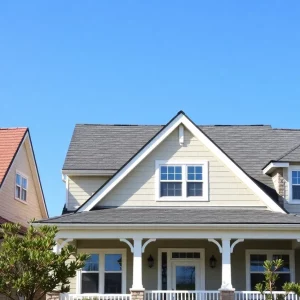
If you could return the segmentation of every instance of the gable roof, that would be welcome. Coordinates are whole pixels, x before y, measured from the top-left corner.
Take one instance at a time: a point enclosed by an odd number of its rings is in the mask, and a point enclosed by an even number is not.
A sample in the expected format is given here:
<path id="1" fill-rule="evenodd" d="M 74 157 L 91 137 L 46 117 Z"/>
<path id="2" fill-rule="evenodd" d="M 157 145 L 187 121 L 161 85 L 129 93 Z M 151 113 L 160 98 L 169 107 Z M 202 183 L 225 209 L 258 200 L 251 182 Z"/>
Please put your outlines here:
<path id="1" fill-rule="evenodd" d="M 277 159 L 278 161 L 293 162 L 300 162 L 300 143 L 294 146 L 281 156 Z"/>
<path id="2" fill-rule="evenodd" d="M 90 210 L 116 185 L 154 149 L 172 132 L 180 125 L 182 124 L 197 138 L 220 159 L 228 166 L 234 174 L 238 177 L 255 193 L 261 198 L 270 209 L 284 213 L 284 211 L 271 197 L 263 185 L 259 182 L 250 176 L 226 153 L 196 125 L 186 116 L 184 112 L 181 111 L 174 117 L 163 127 L 134 155 L 115 173 L 116 174 L 104 184 L 84 203 L 76 210 L 80 212 Z"/>
<path id="3" fill-rule="evenodd" d="M 26 128 L 0 128 L 0 188 L 2 184 L 17 153 L 19 148 L 21 145 L 26 133 L 28 129 Z"/>

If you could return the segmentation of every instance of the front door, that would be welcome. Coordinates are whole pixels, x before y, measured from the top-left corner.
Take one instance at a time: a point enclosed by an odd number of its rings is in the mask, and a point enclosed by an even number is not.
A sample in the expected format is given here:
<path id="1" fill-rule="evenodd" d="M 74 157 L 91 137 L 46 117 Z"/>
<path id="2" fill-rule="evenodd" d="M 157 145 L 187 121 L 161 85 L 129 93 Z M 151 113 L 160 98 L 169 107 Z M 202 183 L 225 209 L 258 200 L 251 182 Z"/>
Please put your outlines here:
<path id="1" fill-rule="evenodd" d="M 178 290 L 193 291 L 199 289 L 199 280 L 200 276 L 199 263 L 196 261 L 185 260 L 187 261 L 173 261 L 172 264 L 172 289 L 174 290 Z"/>

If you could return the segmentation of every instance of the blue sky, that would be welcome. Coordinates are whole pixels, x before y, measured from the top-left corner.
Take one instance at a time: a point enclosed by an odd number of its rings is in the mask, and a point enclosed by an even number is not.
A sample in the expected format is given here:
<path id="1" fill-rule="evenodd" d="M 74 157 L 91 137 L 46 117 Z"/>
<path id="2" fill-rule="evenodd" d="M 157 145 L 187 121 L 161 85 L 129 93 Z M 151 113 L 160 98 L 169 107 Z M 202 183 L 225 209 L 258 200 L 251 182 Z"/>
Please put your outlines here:
<path id="1" fill-rule="evenodd" d="M 182 108 L 197 124 L 270 124 L 274 127 L 300 128 L 299 116 L 300 102 L 300 1 L 139 1 L 53 1 L 1 1 L 0 9 L 0 127 L 29 126 L 48 207 L 51 216 L 60 214 L 65 200 L 64 184 L 61 180 L 61 169 L 75 123 L 103 123 L 164 124 Z"/>

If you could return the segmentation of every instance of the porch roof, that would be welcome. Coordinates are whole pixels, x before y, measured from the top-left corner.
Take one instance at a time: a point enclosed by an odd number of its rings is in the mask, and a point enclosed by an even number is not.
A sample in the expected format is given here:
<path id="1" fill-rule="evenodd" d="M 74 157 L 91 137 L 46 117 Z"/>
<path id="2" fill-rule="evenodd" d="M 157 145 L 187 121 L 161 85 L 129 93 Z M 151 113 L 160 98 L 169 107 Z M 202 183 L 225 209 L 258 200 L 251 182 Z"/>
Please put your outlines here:
<path id="1" fill-rule="evenodd" d="M 83 212 L 73 213 L 51 218 L 44 220 L 37 221 L 34 223 L 55 224 L 300 224 L 300 216 L 289 214 L 284 214 L 270 211 L 266 209 L 232 208 L 210 208 L 196 207 L 192 208 L 174 207 L 159 207 L 155 208 L 151 207 L 125 208 L 107 208 Z"/>

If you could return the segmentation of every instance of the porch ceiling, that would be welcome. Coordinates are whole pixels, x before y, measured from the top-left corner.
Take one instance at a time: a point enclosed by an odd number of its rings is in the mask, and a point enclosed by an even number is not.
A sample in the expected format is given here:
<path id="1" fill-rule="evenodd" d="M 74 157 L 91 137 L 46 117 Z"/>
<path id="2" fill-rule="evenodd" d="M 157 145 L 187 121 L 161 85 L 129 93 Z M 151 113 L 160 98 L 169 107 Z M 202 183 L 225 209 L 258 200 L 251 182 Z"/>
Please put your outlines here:
<path id="1" fill-rule="evenodd" d="M 201 208 L 163 207 L 153 208 L 146 207 L 142 208 L 109 208 L 70 214 L 38 221 L 34 223 L 57 224 L 300 224 L 300 217 L 295 215 L 273 212 L 266 209 L 251 209 L 229 208 Z"/>

